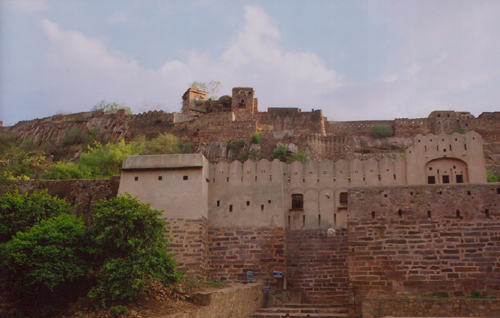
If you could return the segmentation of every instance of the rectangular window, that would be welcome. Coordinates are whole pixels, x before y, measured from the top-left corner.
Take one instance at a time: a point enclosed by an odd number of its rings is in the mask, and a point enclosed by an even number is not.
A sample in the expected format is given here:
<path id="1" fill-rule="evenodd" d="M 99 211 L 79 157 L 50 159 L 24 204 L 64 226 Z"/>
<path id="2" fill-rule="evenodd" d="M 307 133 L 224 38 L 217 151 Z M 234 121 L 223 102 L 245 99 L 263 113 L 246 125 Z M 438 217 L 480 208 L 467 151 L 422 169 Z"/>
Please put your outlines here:
<path id="1" fill-rule="evenodd" d="M 435 176 L 428 176 L 428 184 L 434 184 L 436 183 L 435 178 Z"/>
<path id="2" fill-rule="evenodd" d="M 341 192 L 340 195 L 340 199 L 339 197 L 340 204 L 345 205 L 349 204 L 348 203 L 348 192 Z"/>
<path id="3" fill-rule="evenodd" d="M 264 211 L 264 205 L 261 205 L 261 211 Z"/>
<path id="4" fill-rule="evenodd" d="M 220 200 L 217 200 L 217 207 L 221 206 L 220 205 Z"/>
<path id="5" fill-rule="evenodd" d="M 138 177 L 136 177 L 138 176 L 134 177 L 134 181 L 138 181 Z"/>
<path id="6" fill-rule="evenodd" d="M 188 180 L 188 176 L 183 176 L 183 180 Z"/>
<path id="7" fill-rule="evenodd" d="M 233 205 L 230 205 L 229 208 L 229 212 L 232 212 L 233 210 Z"/>
<path id="8" fill-rule="evenodd" d="M 463 175 L 456 175 L 456 183 L 461 183 L 465 182 L 463 180 Z"/>
<path id="9" fill-rule="evenodd" d="M 162 176 L 158 176 L 158 180 L 161 181 L 162 180 Z"/>
<path id="10" fill-rule="evenodd" d="M 442 176 L 443 184 L 451 183 L 450 182 L 450 180 L 448 175 L 444 175 Z"/>
<path id="11" fill-rule="evenodd" d="M 292 204 L 291 209 L 303 209 L 303 194 L 292 194 L 291 196 Z"/>

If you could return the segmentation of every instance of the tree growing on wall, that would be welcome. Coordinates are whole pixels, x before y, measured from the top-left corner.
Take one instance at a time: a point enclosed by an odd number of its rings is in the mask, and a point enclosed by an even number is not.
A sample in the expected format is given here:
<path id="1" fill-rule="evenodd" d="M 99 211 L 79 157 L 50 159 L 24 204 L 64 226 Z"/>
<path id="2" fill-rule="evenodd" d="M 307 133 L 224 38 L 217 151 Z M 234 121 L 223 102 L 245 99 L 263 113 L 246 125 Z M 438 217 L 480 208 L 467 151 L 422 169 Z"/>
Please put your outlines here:
<path id="1" fill-rule="evenodd" d="M 393 129 L 389 126 L 386 124 L 375 124 L 373 128 L 372 127 L 371 136 L 374 138 L 381 138 L 390 137 L 394 135 Z"/>

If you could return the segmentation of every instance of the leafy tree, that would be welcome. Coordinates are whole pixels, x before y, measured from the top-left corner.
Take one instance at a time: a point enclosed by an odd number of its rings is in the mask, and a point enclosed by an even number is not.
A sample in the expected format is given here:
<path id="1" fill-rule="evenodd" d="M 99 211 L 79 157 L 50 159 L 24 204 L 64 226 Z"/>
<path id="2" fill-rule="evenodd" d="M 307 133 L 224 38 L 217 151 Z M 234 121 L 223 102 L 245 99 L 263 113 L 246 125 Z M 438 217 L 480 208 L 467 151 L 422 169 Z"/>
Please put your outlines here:
<path id="1" fill-rule="evenodd" d="M 391 127 L 385 124 L 375 124 L 373 128 L 372 127 L 371 136 L 374 138 L 382 138 L 389 137 L 394 135 L 394 133 Z"/>
<path id="2" fill-rule="evenodd" d="M 59 293 L 59 297 L 63 297 L 71 288 L 72 283 L 86 276 L 89 271 L 89 251 L 87 232 L 84 222 L 73 215 L 63 214 L 43 221 L 24 232 L 19 232 L 7 243 L 0 245 L 2 256 L 1 270 L 4 274 L 4 283 L 14 295 L 23 300 L 40 299 L 48 298 L 46 294 Z"/>
<path id="3" fill-rule="evenodd" d="M 283 162 L 285 162 L 287 161 L 287 157 L 288 147 L 285 145 L 279 145 L 278 147 L 273 153 L 271 157 L 271 160 L 278 159 Z"/>
<path id="4" fill-rule="evenodd" d="M 103 99 L 103 100 L 99 102 L 91 108 L 91 111 L 97 111 L 101 110 L 106 111 L 111 111 L 115 110 L 124 109 L 128 111 L 129 112 L 131 112 L 130 108 L 125 106 L 124 104 L 119 104 L 115 102 L 109 103 L 105 100 L 107 99 Z"/>
<path id="5" fill-rule="evenodd" d="M 10 193 L 0 196 L 0 243 L 4 243 L 10 240 L 13 235 L 17 232 L 26 232 L 33 226 L 44 220 L 64 214 L 74 214 L 75 212 L 69 203 L 64 200 L 50 196 L 46 190 L 40 192 L 36 192 L 30 195 L 26 194 L 20 194 L 17 190 L 13 193 Z"/>
<path id="6" fill-rule="evenodd" d="M 261 140 L 260 134 L 257 132 L 256 132 L 252 134 L 251 141 L 252 144 L 260 144 Z"/>
<path id="7" fill-rule="evenodd" d="M 165 222 L 157 217 L 162 213 L 156 210 L 151 210 L 149 204 L 142 204 L 129 195 L 125 195 L 95 204 L 94 208 L 96 212 L 93 219 L 92 235 L 96 249 L 96 256 L 100 265 L 97 271 L 97 285 L 93 287 L 89 295 L 93 297 L 99 297 L 103 299 L 129 299 L 137 295 L 149 281 L 157 279 L 166 285 L 178 281 L 181 275 L 175 271 L 176 264 L 167 252 L 168 242 L 163 232 Z"/>
<path id="8" fill-rule="evenodd" d="M 190 84 L 191 88 L 192 88 L 203 91 L 207 93 L 209 99 L 217 99 L 216 93 L 217 94 L 218 93 L 220 89 L 221 83 L 216 81 L 211 81 L 207 83 L 199 82 L 194 82 Z"/>

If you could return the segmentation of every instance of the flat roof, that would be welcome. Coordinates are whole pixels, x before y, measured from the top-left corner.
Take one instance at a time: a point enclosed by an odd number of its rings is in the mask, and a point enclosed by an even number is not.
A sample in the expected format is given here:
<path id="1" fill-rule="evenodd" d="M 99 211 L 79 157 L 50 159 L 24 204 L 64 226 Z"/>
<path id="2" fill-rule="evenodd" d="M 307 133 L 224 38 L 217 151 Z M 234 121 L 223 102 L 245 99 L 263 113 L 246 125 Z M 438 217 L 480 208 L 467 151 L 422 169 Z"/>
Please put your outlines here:
<path id="1" fill-rule="evenodd" d="M 163 155 L 151 155 L 129 156 L 125 157 L 122 167 L 122 170 L 131 170 L 154 169 L 166 169 L 199 168 L 203 167 L 206 160 L 202 154 L 165 154 Z"/>

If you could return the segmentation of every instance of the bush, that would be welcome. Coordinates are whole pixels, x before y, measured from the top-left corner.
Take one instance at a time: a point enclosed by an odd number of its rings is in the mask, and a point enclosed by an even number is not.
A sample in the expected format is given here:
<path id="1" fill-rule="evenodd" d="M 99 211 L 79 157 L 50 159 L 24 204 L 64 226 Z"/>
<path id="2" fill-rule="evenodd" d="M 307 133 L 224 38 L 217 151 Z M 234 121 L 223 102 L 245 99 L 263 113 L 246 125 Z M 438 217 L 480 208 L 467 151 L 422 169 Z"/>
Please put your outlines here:
<path id="1" fill-rule="evenodd" d="M 61 199 L 50 196 L 46 190 L 31 195 L 21 194 L 16 190 L 14 193 L 6 194 L 0 197 L 0 243 L 4 243 L 10 240 L 13 235 L 17 232 L 27 232 L 33 226 L 44 220 L 64 214 L 74 214 L 75 212 L 69 203 Z"/>
<path id="2" fill-rule="evenodd" d="M 62 162 L 58 162 L 51 166 L 46 173 L 42 174 L 41 179 L 81 179 L 92 178 L 90 170 L 86 166 L 75 163 L 63 161 Z"/>
<path id="3" fill-rule="evenodd" d="M 99 265 L 97 271 L 97 285 L 92 288 L 89 296 L 105 299 L 129 299 L 137 295 L 144 287 L 148 283 L 156 279 L 165 284 L 176 282 L 180 279 L 181 275 L 175 271 L 176 264 L 167 252 L 168 242 L 163 232 L 165 222 L 158 218 L 160 211 L 149 209 L 149 204 L 142 204 L 130 196 L 126 195 L 98 203 L 94 205 L 95 214 L 93 220 L 92 235 L 96 251 L 96 257 Z"/>
<path id="4" fill-rule="evenodd" d="M 14 294 L 24 300 L 31 299 L 47 298 L 48 294 L 59 291 L 61 298 L 71 289 L 71 284 L 88 274 L 90 247 L 86 244 L 89 240 L 84 222 L 73 215 L 62 215 L 46 220 L 42 220 L 39 224 L 32 227 L 26 232 L 19 232 L 8 242 L 1 245 L 2 261 L 2 271 L 5 276 L 4 282 Z"/>
<path id="5" fill-rule="evenodd" d="M 62 142 L 63 147 L 70 146 L 76 144 L 80 144 L 84 142 L 85 141 L 85 137 L 86 136 L 82 135 L 81 129 L 77 128 L 72 128 L 66 132 Z"/>
<path id="6" fill-rule="evenodd" d="M 303 151 L 300 151 L 296 153 L 293 153 L 291 158 L 289 162 L 292 163 L 290 162 L 298 161 L 304 164 L 305 163 L 309 160 L 309 154 Z"/>
<path id="7" fill-rule="evenodd" d="M 252 144 L 260 144 L 261 140 L 260 134 L 257 132 L 256 132 L 252 134 L 251 141 Z"/>
<path id="8" fill-rule="evenodd" d="M 374 138 L 382 138 L 389 137 L 394 135 L 394 133 L 391 127 L 385 124 L 375 124 L 373 128 L 372 127 L 371 136 Z"/>
<path id="9" fill-rule="evenodd" d="M 487 171 L 487 182 L 500 182 L 500 175 L 495 175 L 497 174 L 492 173 L 489 171 Z"/>
<path id="10" fill-rule="evenodd" d="M 287 161 L 287 157 L 288 147 L 285 145 L 279 145 L 278 147 L 273 153 L 271 157 L 272 160 L 277 159 L 281 160 L 279 161 L 285 162 Z"/>

